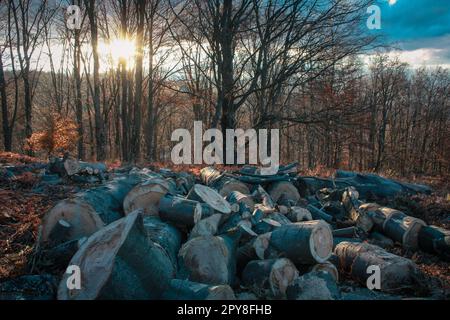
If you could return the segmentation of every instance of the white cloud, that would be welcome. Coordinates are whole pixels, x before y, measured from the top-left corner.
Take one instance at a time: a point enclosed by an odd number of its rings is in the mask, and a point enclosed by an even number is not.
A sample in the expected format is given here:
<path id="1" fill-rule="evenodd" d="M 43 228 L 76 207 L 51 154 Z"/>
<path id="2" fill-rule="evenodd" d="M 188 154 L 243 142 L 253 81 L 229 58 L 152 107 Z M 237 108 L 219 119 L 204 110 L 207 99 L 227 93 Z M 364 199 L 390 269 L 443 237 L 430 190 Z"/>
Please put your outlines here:
<path id="1" fill-rule="evenodd" d="M 420 48 L 422 49 L 408 50 L 401 51 L 399 50 L 394 50 L 387 53 L 390 58 L 398 57 L 400 61 L 408 63 L 412 68 L 429 67 L 433 67 L 440 66 L 446 68 L 450 68 L 450 64 L 445 57 L 447 50 L 443 49 L 429 48 Z M 364 62 L 368 64 L 374 55 L 367 55 L 363 57 Z"/>

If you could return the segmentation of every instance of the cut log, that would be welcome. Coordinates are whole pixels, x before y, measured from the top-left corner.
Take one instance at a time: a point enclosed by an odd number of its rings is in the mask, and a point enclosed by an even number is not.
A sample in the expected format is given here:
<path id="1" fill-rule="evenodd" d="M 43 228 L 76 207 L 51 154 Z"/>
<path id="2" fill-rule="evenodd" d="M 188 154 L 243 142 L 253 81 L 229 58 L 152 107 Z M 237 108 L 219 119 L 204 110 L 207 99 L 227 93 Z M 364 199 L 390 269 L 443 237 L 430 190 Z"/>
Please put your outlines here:
<path id="1" fill-rule="evenodd" d="M 148 177 L 146 174 L 132 174 L 124 176 L 119 176 L 101 186 L 93 188 L 87 190 L 76 194 L 71 198 L 58 202 L 44 217 L 42 221 L 42 229 L 40 239 L 43 243 L 51 241 L 50 235 L 55 227 L 61 219 L 70 224 L 70 229 L 65 237 L 66 241 L 89 236 L 105 225 L 123 217 L 122 204 L 127 193 L 136 185 Z"/>
<path id="2" fill-rule="evenodd" d="M 287 298 L 290 300 L 334 300 L 339 299 L 340 293 L 333 276 L 327 273 L 315 272 L 311 272 L 297 278 L 295 282 L 287 288 Z"/>
<path id="3" fill-rule="evenodd" d="M 418 239 L 419 233 L 422 227 L 427 225 L 425 222 L 419 219 L 412 217 L 408 216 L 402 212 L 395 210 L 388 210 L 382 209 L 383 212 L 387 214 L 385 224 L 384 222 L 383 229 L 384 233 L 393 240 L 398 242 L 402 244 L 404 248 L 415 250 L 418 248 Z"/>
<path id="4" fill-rule="evenodd" d="M 175 227 L 170 224 L 163 222 L 160 218 L 151 216 L 147 216 L 143 218 L 143 224 L 146 234 L 149 239 L 155 243 L 159 244 L 167 253 L 172 262 L 174 270 L 177 270 L 177 258 L 178 252 L 181 246 L 182 240 L 182 236 L 180 231 Z"/>
<path id="5" fill-rule="evenodd" d="M 232 192 L 235 191 L 239 192 L 243 194 L 250 194 L 250 192 L 246 184 L 232 177 L 225 175 L 223 175 L 209 186 L 217 190 L 221 196 L 226 197 Z"/>
<path id="6" fill-rule="evenodd" d="M 255 208 L 250 219 L 252 225 L 255 225 L 262 220 L 265 216 L 264 212 L 260 209 L 259 208 Z"/>
<path id="7" fill-rule="evenodd" d="M 187 195 L 190 189 L 194 186 L 195 182 L 195 178 L 191 174 L 182 172 L 177 175 L 175 182 L 176 181 L 177 188 L 181 190 L 183 195 Z"/>
<path id="8" fill-rule="evenodd" d="M 279 181 L 281 182 L 276 182 L 270 185 L 269 189 L 268 187 L 268 192 L 274 202 L 281 204 L 284 204 L 277 201 L 284 199 L 285 201 L 289 201 L 295 204 L 300 200 L 300 194 L 299 194 L 297 189 L 291 182 L 285 181 Z"/>
<path id="9" fill-rule="evenodd" d="M 290 210 L 291 206 L 287 207 L 289 206 L 279 205 L 277 205 L 276 208 L 278 212 L 284 215 L 287 215 Z"/>
<path id="10" fill-rule="evenodd" d="M 450 231 L 436 226 L 426 226 L 421 229 L 419 233 L 419 245 L 420 249 L 426 252 L 437 255 L 446 261 L 450 261 Z"/>
<path id="11" fill-rule="evenodd" d="M 211 216 L 201 220 L 196 223 L 189 236 L 190 239 L 197 237 L 204 236 L 213 236 L 217 234 L 218 233 L 219 225 L 223 216 L 222 214 L 215 214 Z"/>
<path id="12" fill-rule="evenodd" d="M 49 249 L 45 249 L 41 252 L 38 264 L 41 267 L 49 268 L 49 267 L 53 270 L 61 271 L 66 269 L 69 263 L 72 258 L 82 245 L 87 239 L 86 237 L 76 240 L 71 240 L 67 242 L 58 245 Z"/>
<path id="13" fill-rule="evenodd" d="M 237 269 L 237 275 L 239 275 L 240 276 L 243 270 L 250 261 L 259 259 L 258 258 L 258 257 L 255 250 L 254 243 L 256 239 L 256 237 L 248 242 L 237 248 L 237 266 L 236 271 Z"/>
<path id="14" fill-rule="evenodd" d="M 294 264 L 289 259 L 281 258 L 283 259 L 260 260 L 252 261 L 244 268 L 242 276 L 243 284 L 260 298 L 285 298 L 287 289 L 298 277 L 298 271 Z"/>
<path id="15" fill-rule="evenodd" d="M 313 205 L 309 204 L 307 207 L 311 214 L 313 219 L 318 220 L 323 220 L 329 223 L 330 223 L 333 221 L 333 217 L 330 215 L 324 212 L 323 210 L 319 209 Z"/>
<path id="16" fill-rule="evenodd" d="M 363 241 L 361 239 L 357 238 L 351 238 L 337 237 L 333 237 L 333 249 L 335 249 L 339 244 L 343 242 L 358 243 L 362 243 Z"/>
<path id="17" fill-rule="evenodd" d="M 411 260 L 392 254 L 377 246 L 366 243 L 355 243 L 343 242 L 336 246 L 334 251 L 338 259 L 338 264 L 339 270 L 365 286 L 368 278 L 372 274 L 367 272 L 369 266 L 378 266 L 380 269 L 380 291 L 395 291 L 410 288 L 417 284 L 417 280 L 420 279 L 420 274 L 416 266 Z"/>
<path id="18" fill-rule="evenodd" d="M 232 285 L 235 279 L 236 263 L 235 251 L 237 246 L 238 238 L 223 235 L 221 236 L 203 236 L 194 238 L 186 242 L 182 247 L 178 254 L 179 262 L 179 271 L 178 278 L 185 279 L 197 282 L 214 285 L 227 284 Z"/>
<path id="19" fill-rule="evenodd" d="M 249 194 L 250 192 L 247 186 L 243 183 L 229 175 L 222 173 L 218 170 L 212 167 L 204 167 L 200 172 L 200 178 L 203 184 L 209 187 L 213 188 L 217 190 L 221 196 L 226 197 L 232 192 L 236 191 L 240 192 L 244 194 Z"/>
<path id="20" fill-rule="evenodd" d="M 262 259 L 267 259 L 278 258 L 279 254 L 270 244 L 270 241 L 272 234 L 271 232 L 268 233 L 260 235 L 254 240 L 253 245 L 256 254 L 259 259 L 264 260 Z"/>
<path id="21" fill-rule="evenodd" d="M 187 281 L 189 280 L 171 279 L 170 286 L 163 295 L 163 300 L 235 300 L 236 298 L 233 291 L 231 287 L 227 285 L 220 285 L 214 286 L 195 282 Z"/>
<path id="22" fill-rule="evenodd" d="M 335 219 L 333 220 L 341 220 L 339 221 L 345 220 L 347 216 L 347 212 L 345 208 L 341 202 L 339 201 L 328 201 L 323 204 L 322 209 L 325 212 L 330 215 Z"/>
<path id="23" fill-rule="evenodd" d="M 269 214 L 254 226 L 254 230 L 257 234 L 261 234 L 266 233 L 272 231 L 276 228 L 281 226 L 291 224 L 291 221 L 285 216 L 279 213 L 275 212 Z"/>
<path id="24" fill-rule="evenodd" d="M 163 221 L 167 221 L 179 226 L 193 227 L 197 222 L 201 220 L 202 208 L 199 202 L 168 194 L 163 197 L 159 200 L 159 216 Z"/>
<path id="25" fill-rule="evenodd" d="M 423 193 L 430 194 L 432 190 L 428 186 L 408 184 L 393 180 L 384 178 L 374 174 L 363 174 L 338 170 L 336 173 L 335 178 L 330 179 L 313 177 L 298 177 L 297 180 L 306 187 L 310 195 L 314 194 L 319 190 L 324 188 L 339 189 L 345 188 L 353 186 L 357 190 L 360 195 L 361 199 L 368 199 L 374 196 L 380 198 L 393 198 L 397 195 L 404 193 L 411 194 Z"/>
<path id="26" fill-rule="evenodd" d="M 320 220 L 312 221 L 284 225 L 272 231 L 270 239 L 270 245 L 286 257 L 296 264 L 311 264 L 322 263 L 328 260 L 332 253 L 333 245 L 333 241 L 332 230 L 328 224 Z"/>
<path id="27" fill-rule="evenodd" d="M 258 298 L 257 296 L 250 292 L 239 292 L 241 293 L 237 293 L 236 296 L 237 300 L 254 301 L 258 300 Z"/>
<path id="28" fill-rule="evenodd" d="M 69 154 L 65 154 L 63 158 L 59 158 L 53 157 L 49 159 L 48 170 L 49 173 L 58 174 L 59 176 L 64 177 L 68 176 L 68 174 L 64 166 L 64 162 L 69 158 Z"/>
<path id="29" fill-rule="evenodd" d="M 220 213 L 218 214 L 222 214 L 220 212 L 216 212 L 209 204 L 205 203 L 200 203 L 201 209 L 201 218 L 204 219 L 211 216 Z"/>
<path id="30" fill-rule="evenodd" d="M 238 248 L 237 253 L 237 274 L 240 275 L 249 262 L 254 260 L 275 259 L 279 258 L 278 252 L 269 245 L 271 233 L 266 234 L 260 235 L 255 238 L 250 239 L 250 240 Z"/>
<path id="31" fill-rule="evenodd" d="M 55 173 L 61 176 L 67 176 L 71 177 L 77 174 L 82 174 L 102 176 L 108 171 L 106 164 L 102 163 L 91 163 L 80 161 L 74 158 L 69 157 L 66 155 L 62 158 L 51 158 L 48 168 L 50 172 Z"/>
<path id="32" fill-rule="evenodd" d="M 354 227 L 347 227 L 349 228 L 337 229 L 333 230 L 333 237 L 338 237 L 351 238 L 358 237 L 358 228 Z"/>
<path id="33" fill-rule="evenodd" d="M 276 212 L 275 212 L 268 215 L 267 214 L 267 219 L 270 219 L 275 221 L 281 224 L 282 225 L 288 225 L 293 223 L 287 218 L 287 217 L 280 213 Z"/>
<path id="34" fill-rule="evenodd" d="M 60 218 L 51 231 L 49 237 L 50 240 L 51 238 L 51 243 L 47 244 L 51 247 L 56 246 L 68 241 L 70 238 L 70 233 L 72 226 L 66 221 Z"/>
<path id="35" fill-rule="evenodd" d="M 374 174 L 364 174 L 353 172 L 346 171 L 342 170 L 337 170 L 335 176 L 338 179 L 351 179 L 362 184 L 374 184 L 380 186 L 380 188 L 385 190 L 378 190 L 378 192 L 381 196 L 384 195 L 390 196 L 391 195 L 395 195 L 401 193 L 407 193 L 414 194 L 419 193 L 430 194 L 433 190 L 426 185 L 406 183 L 399 181 L 382 177 L 378 175 Z"/>
<path id="36" fill-rule="evenodd" d="M 158 214 L 159 201 L 167 194 L 175 195 L 177 193 L 175 184 L 172 180 L 160 178 L 156 176 L 152 179 L 150 179 L 132 188 L 126 196 L 123 202 L 123 206 L 125 214 L 128 214 L 136 210 L 140 209 L 144 210 L 144 215 L 150 215 L 157 216 Z"/>
<path id="37" fill-rule="evenodd" d="M 286 216 L 290 221 L 294 223 L 298 222 L 309 221 L 313 220 L 311 212 L 307 209 L 302 207 L 295 206 L 289 208 L 287 213 Z"/>
<path id="38" fill-rule="evenodd" d="M 58 300 L 83 300 L 106 299 L 137 300 L 157 299 L 162 297 L 163 292 L 167 290 L 170 281 L 174 276 L 175 271 L 169 257 L 164 249 L 147 238 L 143 224 L 142 215 L 138 212 L 134 212 L 100 230 L 89 238 L 71 260 L 70 265 L 79 266 L 81 274 L 81 289 L 69 289 L 67 285 L 70 274 L 65 273 L 58 288 Z"/>
<path id="39" fill-rule="evenodd" d="M 232 229 L 236 228 L 243 220 L 240 213 L 238 212 L 230 215 L 228 219 L 225 219 L 227 220 L 223 222 L 218 231 L 219 234 L 225 233 Z"/>
<path id="40" fill-rule="evenodd" d="M 85 174 L 101 176 L 105 174 L 108 170 L 106 164 L 102 163 L 90 163 L 79 161 L 78 164 L 78 168 L 77 172 L 76 172 L 71 175 L 76 174 Z M 67 170 L 67 162 L 66 160 L 65 164 L 66 172 Z"/>
<path id="41" fill-rule="evenodd" d="M 280 175 L 280 174 L 295 173 L 297 172 L 297 166 L 300 164 L 296 162 L 297 163 L 292 163 L 284 166 L 282 165 L 279 166 L 278 171 L 275 175 L 261 175 L 261 167 L 252 166 L 248 165 L 242 167 L 239 171 L 235 172 L 235 173 L 248 176 L 255 177 L 270 177 Z"/>
<path id="42" fill-rule="evenodd" d="M 260 235 L 271 232 L 272 231 L 276 228 L 281 227 L 282 224 L 279 222 L 269 218 L 265 218 L 263 219 L 255 225 L 253 227 L 253 231 L 258 234 Z"/>
<path id="43" fill-rule="evenodd" d="M 238 204 L 239 206 L 239 212 L 242 214 L 244 211 L 253 212 L 255 208 L 255 204 L 254 201 L 250 195 L 241 193 L 242 192 L 237 191 L 233 191 L 226 197 L 227 201 L 231 204 Z"/>
<path id="44" fill-rule="evenodd" d="M 344 192 L 342 196 L 342 202 L 345 209 L 350 220 L 354 221 L 358 227 L 362 229 L 363 231 L 368 232 L 373 228 L 373 221 L 364 209 L 361 209 L 361 201 L 358 200 L 359 194 L 354 187 L 348 187 Z"/>
<path id="45" fill-rule="evenodd" d="M 427 224 L 423 221 L 413 217 L 408 216 L 402 212 L 394 209 L 379 206 L 375 204 L 365 204 L 361 206 L 362 211 L 367 212 L 367 215 L 371 217 L 376 226 L 377 230 L 381 232 L 396 242 L 400 243 L 404 248 L 414 250 L 418 249 L 418 239 L 420 230 Z"/>
<path id="46" fill-rule="evenodd" d="M 264 189 L 261 185 L 258 185 L 256 188 L 255 192 L 253 193 L 253 197 L 265 207 L 269 209 L 274 209 L 275 207 L 275 203 L 273 199 L 271 197 Z"/>
<path id="47" fill-rule="evenodd" d="M 311 269 L 310 272 L 325 272 L 331 275 L 336 283 L 339 281 L 339 273 L 337 268 L 335 265 L 328 261 L 324 262 L 326 263 L 322 263 L 314 265 Z"/>
<path id="48" fill-rule="evenodd" d="M 227 214 L 231 213 L 231 207 L 229 203 L 219 194 L 215 190 L 203 185 L 195 184 L 191 189 L 187 196 L 187 199 L 193 200 L 205 203 L 209 205 L 215 210 L 222 213 Z"/>
<path id="49" fill-rule="evenodd" d="M 203 184 L 207 185 L 205 186 L 210 186 L 217 180 L 221 178 L 222 174 L 221 172 L 213 167 L 204 167 L 200 172 L 200 178 Z"/>
<path id="50" fill-rule="evenodd" d="M 392 248 L 394 245 L 394 241 L 391 239 L 378 232 L 372 232 L 370 235 L 369 240 L 370 238 L 370 243 L 377 245 L 385 249 L 390 248 Z"/>
<path id="51" fill-rule="evenodd" d="M 342 197 L 345 190 L 346 192 L 347 188 L 341 189 L 327 188 L 326 188 L 318 190 L 315 194 L 316 198 L 320 200 L 322 202 L 329 202 L 342 201 Z"/>

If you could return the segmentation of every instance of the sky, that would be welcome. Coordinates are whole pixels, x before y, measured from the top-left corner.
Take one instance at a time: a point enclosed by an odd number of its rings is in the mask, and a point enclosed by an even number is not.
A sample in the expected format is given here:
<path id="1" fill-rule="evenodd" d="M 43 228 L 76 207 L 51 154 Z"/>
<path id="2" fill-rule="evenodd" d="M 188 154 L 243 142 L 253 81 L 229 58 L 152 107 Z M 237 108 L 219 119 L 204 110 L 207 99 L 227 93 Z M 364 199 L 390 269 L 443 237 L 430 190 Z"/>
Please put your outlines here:
<path id="1" fill-rule="evenodd" d="M 368 30 L 383 37 L 383 43 L 390 44 L 393 48 L 390 53 L 391 56 L 398 56 L 400 60 L 408 63 L 412 68 L 418 68 L 423 66 L 432 67 L 439 65 L 450 69 L 450 0 L 373 0 L 373 4 L 377 4 L 381 10 L 381 30 Z M 52 47 L 52 51 L 55 56 L 62 56 L 62 49 L 61 45 L 56 44 Z M 49 63 L 44 54 L 41 58 L 40 65 L 45 71 L 49 70 Z M 371 55 L 364 55 L 362 60 L 369 62 Z M 114 48 L 114 52 L 122 52 L 115 50 L 118 48 Z"/>
<path id="2" fill-rule="evenodd" d="M 387 41 L 397 48 L 402 50 L 402 52 L 395 50 L 390 54 L 398 55 L 401 60 L 409 63 L 413 67 L 441 65 L 450 68 L 450 0 L 377 0 L 381 10 L 381 30 L 377 31 L 381 33 Z"/>

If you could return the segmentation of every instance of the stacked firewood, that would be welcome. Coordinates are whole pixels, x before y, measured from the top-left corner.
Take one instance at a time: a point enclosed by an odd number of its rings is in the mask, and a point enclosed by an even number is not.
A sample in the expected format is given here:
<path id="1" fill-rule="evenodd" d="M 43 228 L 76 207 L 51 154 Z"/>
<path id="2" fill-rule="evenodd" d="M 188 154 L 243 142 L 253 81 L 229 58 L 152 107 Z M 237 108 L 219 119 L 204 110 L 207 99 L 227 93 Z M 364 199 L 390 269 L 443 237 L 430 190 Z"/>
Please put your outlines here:
<path id="1" fill-rule="evenodd" d="M 61 277 L 57 291 L 57 299 L 345 299 L 339 290 L 340 278 L 348 276 L 365 287 L 371 266 L 377 266 L 381 272 L 380 291 L 390 293 L 422 285 L 423 276 L 411 260 L 385 251 L 396 242 L 411 250 L 422 250 L 436 254 L 447 260 L 449 256 L 449 232 L 426 224 L 399 211 L 363 201 L 369 192 L 376 192 L 383 184 L 386 195 L 390 183 L 392 191 L 429 192 L 425 186 L 404 185 L 372 175 L 365 178 L 361 175 L 328 180 L 296 176 L 295 164 L 281 167 L 277 175 L 262 176 L 256 167 L 245 167 L 237 172 L 222 172 L 212 167 L 202 168 L 199 178 L 187 173 L 176 173 L 169 170 L 127 169 L 116 171 L 111 179 L 99 186 L 88 189 L 58 203 L 43 219 L 37 246 L 38 264 L 43 261 L 59 270 Z M 72 274 L 65 272 L 68 266 L 77 266 L 81 273 L 81 290 L 67 285 Z"/>

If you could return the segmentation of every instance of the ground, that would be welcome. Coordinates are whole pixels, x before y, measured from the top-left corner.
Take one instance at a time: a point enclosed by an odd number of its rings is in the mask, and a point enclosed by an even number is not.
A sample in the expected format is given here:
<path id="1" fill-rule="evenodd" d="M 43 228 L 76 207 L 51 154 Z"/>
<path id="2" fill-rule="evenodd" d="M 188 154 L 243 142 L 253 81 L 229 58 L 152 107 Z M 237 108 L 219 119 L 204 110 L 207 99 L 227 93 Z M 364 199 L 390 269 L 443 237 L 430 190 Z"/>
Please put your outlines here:
<path id="1" fill-rule="evenodd" d="M 38 229 L 43 215 L 58 201 L 79 190 L 80 186 L 76 185 L 55 186 L 45 194 L 32 193 L 32 188 L 37 182 L 35 175 L 25 173 L 12 182 L 7 182 L 0 180 L 0 281 L 28 273 L 33 270 L 33 247 L 38 236 Z M 381 203 L 403 211 L 407 214 L 423 219 L 427 223 L 450 229 L 450 179 L 446 177 L 413 177 L 407 181 L 419 183 L 425 183 L 431 186 L 436 192 L 429 196 L 417 196 L 399 197 L 392 201 Z M 399 246 L 394 248 L 392 252 L 412 259 L 428 277 L 429 285 L 438 295 L 450 298 L 450 263 L 441 261 L 435 256 L 420 252 L 407 252 Z M 17 165 L 39 161 L 38 159 L 10 153 L 0 153 L 0 164 L 10 164 Z M 304 174 L 322 176 L 329 175 L 333 171 L 321 169 L 314 171 L 301 172 Z M 198 175 L 199 167 L 188 167 L 184 166 L 171 169 L 188 171 Z M 119 163 L 111 163 L 109 167 L 118 167 Z M 159 163 L 152 166 L 161 167 L 164 165 Z"/>

